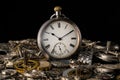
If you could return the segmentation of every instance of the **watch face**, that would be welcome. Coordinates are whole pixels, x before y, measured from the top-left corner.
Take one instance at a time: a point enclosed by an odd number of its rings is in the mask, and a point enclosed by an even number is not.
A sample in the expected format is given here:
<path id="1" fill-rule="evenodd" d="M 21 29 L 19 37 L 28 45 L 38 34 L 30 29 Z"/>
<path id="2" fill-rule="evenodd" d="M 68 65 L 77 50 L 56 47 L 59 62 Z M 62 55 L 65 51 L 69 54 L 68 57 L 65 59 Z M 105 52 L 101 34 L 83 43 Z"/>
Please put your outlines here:
<path id="1" fill-rule="evenodd" d="M 81 35 L 79 30 L 73 22 L 66 20 L 52 20 L 47 22 L 41 27 L 41 28 L 38 34 L 38 46 L 40 47 L 47 53 L 52 57 L 55 58 L 65 58 L 70 56 L 75 53 L 75 52 L 79 46 L 81 38 Z"/>

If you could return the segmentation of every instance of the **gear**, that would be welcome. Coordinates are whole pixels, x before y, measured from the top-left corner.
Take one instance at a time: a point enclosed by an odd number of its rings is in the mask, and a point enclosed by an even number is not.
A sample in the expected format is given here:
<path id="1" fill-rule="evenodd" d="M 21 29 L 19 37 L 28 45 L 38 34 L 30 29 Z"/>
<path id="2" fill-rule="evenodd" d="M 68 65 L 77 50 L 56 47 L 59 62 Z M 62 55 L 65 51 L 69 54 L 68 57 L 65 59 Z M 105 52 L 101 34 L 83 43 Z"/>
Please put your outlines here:
<path id="1" fill-rule="evenodd" d="M 20 60 L 15 62 L 14 65 L 15 69 L 20 73 L 24 73 L 25 71 L 29 71 L 35 69 L 39 66 L 39 62 L 34 60 L 28 60 L 27 63 L 28 61 L 27 66 L 25 63 L 23 59 Z"/>
<path id="2" fill-rule="evenodd" d="M 80 78 L 81 79 L 86 79 L 90 78 L 92 74 L 92 70 L 86 67 L 80 67 L 78 68 L 74 68 L 68 69 L 63 72 L 63 76 L 66 77 L 75 77 L 76 76 Z"/>

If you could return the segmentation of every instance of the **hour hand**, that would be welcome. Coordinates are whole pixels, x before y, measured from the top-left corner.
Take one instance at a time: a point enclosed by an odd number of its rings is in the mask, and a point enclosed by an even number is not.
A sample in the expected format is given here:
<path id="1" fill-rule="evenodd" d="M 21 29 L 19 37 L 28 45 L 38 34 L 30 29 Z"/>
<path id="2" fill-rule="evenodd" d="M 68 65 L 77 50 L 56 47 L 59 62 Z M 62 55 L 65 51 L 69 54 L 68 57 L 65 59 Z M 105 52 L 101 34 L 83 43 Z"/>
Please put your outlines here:
<path id="1" fill-rule="evenodd" d="M 53 33 L 50 34 L 58 38 L 58 40 L 62 40 L 63 39 L 57 36 Z"/>
<path id="2" fill-rule="evenodd" d="M 50 34 L 58 38 L 60 37 L 57 36 L 53 33 Z"/>
<path id="3" fill-rule="evenodd" d="M 59 39 L 60 38 L 53 33 L 47 32 L 44 33 L 51 34 L 53 36 L 54 36 Z"/>

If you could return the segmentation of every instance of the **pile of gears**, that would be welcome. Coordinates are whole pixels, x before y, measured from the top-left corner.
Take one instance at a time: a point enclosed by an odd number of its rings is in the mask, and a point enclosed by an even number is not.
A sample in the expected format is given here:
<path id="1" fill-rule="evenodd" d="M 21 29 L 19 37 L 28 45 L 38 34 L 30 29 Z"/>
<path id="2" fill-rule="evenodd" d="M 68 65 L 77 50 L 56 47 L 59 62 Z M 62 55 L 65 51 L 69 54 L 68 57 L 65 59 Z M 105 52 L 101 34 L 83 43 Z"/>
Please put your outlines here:
<path id="1" fill-rule="evenodd" d="M 50 60 L 48 56 L 48 55 L 45 54 L 41 52 L 42 51 L 38 48 L 36 39 L 28 39 L 24 40 L 14 41 L 10 41 L 7 43 L 0 43 L 0 80 L 44 80 L 119 80 L 120 78 L 120 59 L 119 45 L 114 43 L 114 45 L 110 46 L 111 42 L 112 41 L 107 41 L 106 46 L 103 46 L 102 42 L 98 41 L 94 41 L 94 42 L 89 40 L 83 39 L 82 42 L 81 46 L 80 51 L 76 57 L 62 60 Z"/>
<path id="2" fill-rule="evenodd" d="M 85 39 L 82 39 L 80 31 L 76 24 L 73 22 L 63 14 L 61 14 L 61 7 L 58 6 L 54 8 L 55 14 L 52 15 L 49 20 L 44 23 L 39 30 L 37 39 L 33 39 L 15 40 L 10 40 L 6 43 L 0 43 L 0 80 L 120 80 L 120 53 L 119 44 L 115 42 L 109 41 L 104 42 L 98 41 L 93 41 Z"/>

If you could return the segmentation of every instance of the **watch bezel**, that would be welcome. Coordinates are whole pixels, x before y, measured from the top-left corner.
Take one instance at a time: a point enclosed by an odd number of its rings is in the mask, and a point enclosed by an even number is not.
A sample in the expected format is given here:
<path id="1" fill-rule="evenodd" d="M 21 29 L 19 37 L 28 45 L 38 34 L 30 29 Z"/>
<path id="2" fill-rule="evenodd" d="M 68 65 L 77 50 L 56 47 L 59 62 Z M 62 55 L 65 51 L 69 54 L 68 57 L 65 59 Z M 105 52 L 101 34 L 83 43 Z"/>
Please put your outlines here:
<path id="1" fill-rule="evenodd" d="M 38 32 L 37 38 L 37 42 L 38 46 L 40 49 L 41 50 L 45 53 L 46 53 L 50 56 L 49 57 L 57 59 L 64 59 L 69 57 L 73 55 L 74 53 L 75 55 L 78 50 L 82 41 L 82 38 L 80 30 L 76 24 L 74 22 L 67 18 L 54 18 L 52 19 L 51 19 L 45 22 L 40 28 Z M 50 24 L 55 21 L 64 21 L 72 25 L 73 25 L 73 26 L 76 31 L 77 36 L 78 38 L 76 39 L 78 39 L 76 43 L 78 44 L 76 45 L 75 46 L 72 52 L 70 52 L 70 55 L 62 57 L 57 56 L 59 57 L 57 57 L 50 54 L 44 47 L 42 43 L 42 36 L 43 32 L 46 28 L 47 26 L 48 28 L 49 24 Z"/>

